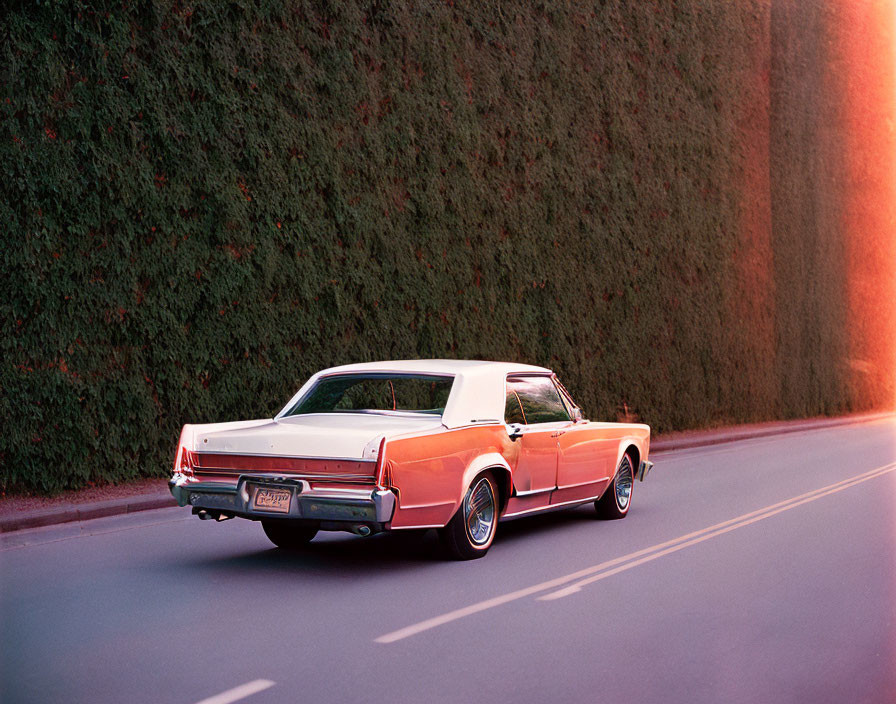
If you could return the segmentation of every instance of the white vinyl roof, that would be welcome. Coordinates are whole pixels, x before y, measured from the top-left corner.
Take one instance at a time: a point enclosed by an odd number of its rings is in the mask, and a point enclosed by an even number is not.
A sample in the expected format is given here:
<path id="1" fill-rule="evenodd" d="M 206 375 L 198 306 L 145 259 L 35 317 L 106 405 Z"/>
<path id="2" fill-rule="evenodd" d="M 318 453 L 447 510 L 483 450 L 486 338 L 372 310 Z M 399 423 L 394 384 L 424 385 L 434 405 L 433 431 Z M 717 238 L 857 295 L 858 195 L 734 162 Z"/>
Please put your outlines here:
<path id="1" fill-rule="evenodd" d="M 309 379 L 278 415 L 278 418 L 294 406 L 303 395 L 308 392 L 320 377 L 343 373 L 384 372 L 448 375 L 456 377 L 442 417 L 443 424 L 449 428 L 459 427 L 482 421 L 502 421 L 504 416 L 505 398 L 505 380 L 507 375 L 524 373 L 543 374 L 551 373 L 550 369 L 525 364 L 471 360 L 400 360 L 345 365 L 322 370 Z"/>
<path id="2" fill-rule="evenodd" d="M 322 370 L 318 375 L 330 375 L 335 373 L 358 372 L 394 372 L 415 373 L 448 374 L 456 375 L 466 373 L 473 370 L 486 369 L 493 374 L 505 374 L 530 372 L 539 373 L 551 373 L 550 369 L 530 365 L 504 362 L 473 360 L 434 359 L 432 360 L 406 360 L 373 362 L 344 365 Z"/>

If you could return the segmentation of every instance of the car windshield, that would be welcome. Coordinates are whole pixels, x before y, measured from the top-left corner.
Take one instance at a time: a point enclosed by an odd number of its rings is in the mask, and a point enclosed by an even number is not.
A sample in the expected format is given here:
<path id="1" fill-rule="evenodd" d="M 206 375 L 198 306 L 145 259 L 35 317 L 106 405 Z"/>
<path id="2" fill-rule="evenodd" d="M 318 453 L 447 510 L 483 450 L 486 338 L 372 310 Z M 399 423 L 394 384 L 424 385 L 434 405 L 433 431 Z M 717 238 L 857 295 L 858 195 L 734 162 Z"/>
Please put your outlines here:
<path id="1" fill-rule="evenodd" d="M 356 373 L 322 377 L 287 415 L 298 415 L 316 413 L 374 413 L 378 414 L 409 413 L 436 415 L 440 416 L 443 412 L 453 383 L 453 377 L 429 375 L 385 373 Z"/>

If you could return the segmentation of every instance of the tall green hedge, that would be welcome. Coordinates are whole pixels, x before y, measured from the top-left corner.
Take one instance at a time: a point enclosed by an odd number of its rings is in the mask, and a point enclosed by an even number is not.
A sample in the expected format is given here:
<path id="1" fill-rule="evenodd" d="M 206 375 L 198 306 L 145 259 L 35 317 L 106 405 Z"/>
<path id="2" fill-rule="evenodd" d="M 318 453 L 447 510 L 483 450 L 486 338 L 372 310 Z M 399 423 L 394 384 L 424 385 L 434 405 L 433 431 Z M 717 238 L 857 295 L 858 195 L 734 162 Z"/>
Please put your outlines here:
<path id="1" fill-rule="evenodd" d="M 316 369 L 358 360 L 442 357 L 505 359 L 555 368 L 592 418 L 640 417 L 658 431 L 855 409 L 876 401 L 852 398 L 835 369 L 842 354 L 843 281 L 837 258 L 840 233 L 799 222 L 802 211 L 786 214 L 771 240 L 755 217 L 759 192 L 768 201 L 770 175 L 804 198 L 817 183 L 799 183 L 808 159 L 796 146 L 771 161 L 752 140 L 774 113 L 803 115 L 779 62 L 800 64 L 802 49 L 779 39 L 767 1 L 563 2 L 310 1 L 102 2 L 20 0 L 6 3 L 0 29 L 0 198 L 2 360 L 0 364 L 0 489 L 44 492 L 167 472 L 181 423 L 270 416 Z M 808 247 L 831 276 L 813 288 L 783 286 Z M 807 127 L 801 135 L 811 153 L 815 137 Z"/>

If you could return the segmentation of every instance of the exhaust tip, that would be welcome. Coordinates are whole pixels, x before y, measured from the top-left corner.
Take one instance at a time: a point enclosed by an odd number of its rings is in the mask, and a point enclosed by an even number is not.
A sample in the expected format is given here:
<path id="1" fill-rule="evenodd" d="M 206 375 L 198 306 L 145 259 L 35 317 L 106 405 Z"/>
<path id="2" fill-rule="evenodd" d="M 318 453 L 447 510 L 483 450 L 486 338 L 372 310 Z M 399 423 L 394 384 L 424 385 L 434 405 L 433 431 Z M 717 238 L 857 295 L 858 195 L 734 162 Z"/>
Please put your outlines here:
<path id="1" fill-rule="evenodd" d="M 366 525 L 360 524 L 352 527 L 352 532 L 360 536 L 365 537 L 370 535 L 372 531 L 370 527 Z"/>

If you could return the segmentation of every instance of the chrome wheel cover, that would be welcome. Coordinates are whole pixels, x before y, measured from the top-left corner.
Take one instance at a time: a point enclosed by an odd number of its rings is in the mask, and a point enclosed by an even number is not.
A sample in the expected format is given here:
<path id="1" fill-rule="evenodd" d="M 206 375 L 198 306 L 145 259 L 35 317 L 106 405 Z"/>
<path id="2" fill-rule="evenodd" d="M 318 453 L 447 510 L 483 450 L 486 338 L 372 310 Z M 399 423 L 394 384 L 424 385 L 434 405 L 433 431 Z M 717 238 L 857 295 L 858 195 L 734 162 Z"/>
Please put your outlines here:
<path id="1" fill-rule="evenodd" d="M 615 495 L 617 505 L 620 511 L 626 511 L 630 502 L 633 486 L 633 477 L 631 463 L 627 456 L 624 456 L 616 476 L 615 482 Z"/>
<path id="2" fill-rule="evenodd" d="M 465 497 L 463 507 L 466 532 L 472 544 L 480 547 L 486 545 L 491 538 L 494 530 L 496 514 L 496 505 L 493 487 L 487 479 L 484 477 L 479 479 L 467 493 Z"/>

